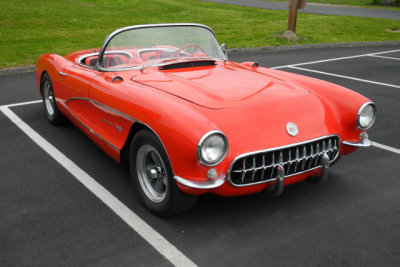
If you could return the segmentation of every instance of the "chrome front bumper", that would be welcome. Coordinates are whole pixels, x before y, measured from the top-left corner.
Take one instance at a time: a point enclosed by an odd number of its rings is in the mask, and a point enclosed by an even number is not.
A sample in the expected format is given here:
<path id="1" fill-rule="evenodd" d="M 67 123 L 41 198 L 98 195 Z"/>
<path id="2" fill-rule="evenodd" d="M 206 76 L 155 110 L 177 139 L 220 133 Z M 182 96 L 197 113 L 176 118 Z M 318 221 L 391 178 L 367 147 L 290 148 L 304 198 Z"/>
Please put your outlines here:
<path id="1" fill-rule="evenodd" d="M 185 186 L 197 189 L 211 189 L 216 188 L 220 186 L 225 182 L 226 178 L 227 177 L 223 174 L 221 174 L 218 178 L 214 179 L 210 179 L 206 181 L 195 181 L 186 179 L 178 176 L 174 176 L 174 179 L 179 183 Z"/>
<path id="2" fill-rule="evenodd" d="M 226 180 L 226 176 L 222 173 L 218 178 L 214 179 L 210 179 L 206 181 L 195 181 L 183 178 L 178 176 L 174 176 L 174 179 L 179 183 L 183 185 L 191 188 L 200 189 L 213 189 L 218 187 L 222 185 Z M 275 195 L 279 195 L 282 193 L 284 185 L 284 179 L 292 175 L 287 175 L 284 168 L 278 164 L 277 177 L 264 182 L 273 181 L 273 185 L 266 189 Z M 322 157 L 319 162 L 320 162 L 319 167 L 321 168 L 320 177 L 317 178 L 318 182 L 326 181 L 328 174 L 328 169 L 331 161 L 329 156 L 325 153 L 322 153 Z M 342 141 L 342 144 L 355 147 L 370 147 L 373 143 L 367 138 L 356 141 Z M 313 170 L 311 169 L 306 171 Z"/>
<path id="3" fill-rule="evenodd" d="M 373 144 L 372 143 L 367 137 L 367 139 L 363 139 L 355 142 L 351 141 L 342 141 L 342 144 L 350 146 L 359 147 L 369 147 Z"/>

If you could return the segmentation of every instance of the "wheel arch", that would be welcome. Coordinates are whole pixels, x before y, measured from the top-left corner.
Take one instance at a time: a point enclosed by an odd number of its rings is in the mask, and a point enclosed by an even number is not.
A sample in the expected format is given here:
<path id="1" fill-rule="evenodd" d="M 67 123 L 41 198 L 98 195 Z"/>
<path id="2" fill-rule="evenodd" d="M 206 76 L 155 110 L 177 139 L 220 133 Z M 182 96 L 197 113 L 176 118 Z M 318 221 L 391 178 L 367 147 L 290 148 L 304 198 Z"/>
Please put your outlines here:
<path id="1" fill-rule="evenodd" d="M 43 95 L 43 85 L 42 87 L 43 76 L 47 73 L 49 75 L 47 71 L 47 70 L 44 69 L 44 71 L 43 69 L 40 75 L 39 86 L 39 91 L 41 95 L 42 97 Z"/>
<path id="2" fill-rule="evenodd" d="M 159 140 L 165 151 L 172 171 L 174 173 L 169 155 L 167 150 L 164 144 L 159 136 L 151 127 L 144 123 L 139 121 L 134 123 L 131 127 L 127 138 L 121 150 L 120 155 L 120 162 L 126 164 L 124 163 L 128 163 L 129 159 L 129 154 L 131 146 L 131 143 L 134 138 L 136 134 L 142 130 L 147 130 L 154 134 L 157 139 Z"/>

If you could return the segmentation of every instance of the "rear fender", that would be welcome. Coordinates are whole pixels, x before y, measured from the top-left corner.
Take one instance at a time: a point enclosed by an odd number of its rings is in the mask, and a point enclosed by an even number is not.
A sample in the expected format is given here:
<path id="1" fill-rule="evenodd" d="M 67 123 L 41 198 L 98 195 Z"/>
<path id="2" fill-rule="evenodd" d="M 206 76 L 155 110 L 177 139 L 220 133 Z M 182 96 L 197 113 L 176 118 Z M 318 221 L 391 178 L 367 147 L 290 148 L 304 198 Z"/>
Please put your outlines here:
<path id="1" fill-rule="evenodd" d="M 44 54 L 38 58 L 35 68 L 36 84 L 39 92 L 42 94 L 41 89 L 41 81 L 43 73 L 46 72 L 48 73 L 52 81 L 54 87 L 59 75 L 58 73 L 62 71 L 61 70 L 67 66 L 72 64 L 73 63 L 61 56 L 56 54 Z"/>

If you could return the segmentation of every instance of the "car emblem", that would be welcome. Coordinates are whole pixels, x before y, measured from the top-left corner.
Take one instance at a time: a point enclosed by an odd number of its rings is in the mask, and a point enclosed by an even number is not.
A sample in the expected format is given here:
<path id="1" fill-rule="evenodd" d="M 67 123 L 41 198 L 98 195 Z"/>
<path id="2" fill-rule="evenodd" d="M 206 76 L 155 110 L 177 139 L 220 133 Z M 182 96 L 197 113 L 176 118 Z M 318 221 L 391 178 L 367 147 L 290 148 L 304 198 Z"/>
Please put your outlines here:
<path id="1" fill-rule="evenodd" d="M 296 124 L 292 122 L 289 122 L 286 127 L 286 129 L 289 135 L 293 136 L 293 137 L 298 135 L 298 128 Z"/>

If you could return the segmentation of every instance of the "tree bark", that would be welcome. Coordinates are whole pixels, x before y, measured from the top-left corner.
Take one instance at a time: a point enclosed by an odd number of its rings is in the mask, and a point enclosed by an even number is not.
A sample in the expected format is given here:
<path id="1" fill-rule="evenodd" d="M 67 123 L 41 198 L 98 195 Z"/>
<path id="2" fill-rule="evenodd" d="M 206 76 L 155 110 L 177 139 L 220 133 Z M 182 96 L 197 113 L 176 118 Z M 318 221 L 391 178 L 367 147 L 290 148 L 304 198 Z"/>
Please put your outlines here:
<path id="1" fill-rule="evenodd" d="M 297 14 L 298 4 L 299 0 L 290 0 L 289 3 L 289 9 L 288 26 L 288 31 L 292 31 L 295 32 L 296 30 L 296 26 Z"/>

